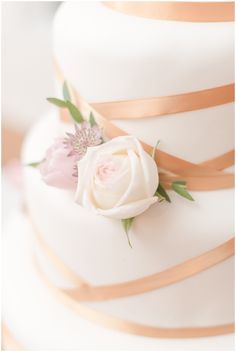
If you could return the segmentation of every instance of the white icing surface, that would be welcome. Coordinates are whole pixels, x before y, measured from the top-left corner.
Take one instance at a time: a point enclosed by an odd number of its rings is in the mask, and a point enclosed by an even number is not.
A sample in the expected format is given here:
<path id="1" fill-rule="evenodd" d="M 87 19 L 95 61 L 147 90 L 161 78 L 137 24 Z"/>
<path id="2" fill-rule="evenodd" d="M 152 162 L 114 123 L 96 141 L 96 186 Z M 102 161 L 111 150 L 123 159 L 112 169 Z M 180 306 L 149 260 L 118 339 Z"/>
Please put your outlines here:
<path id="1" fill-rule="evenodd" d="M 3 282 L 4 282 L 2 295 L 3 301 L 3 307 L 2 316 L 4 321 L 18 342 L 23 346 L 24 350 L 86 350 L 90 349 L 95 350 L 127 350 L 190 351 L 224 351 L 234 350 L 234 340 L 232 334 L 223 336 L 194 339 L 179 340 L 173 339 L 153 339 L 142 337 L 133 336 L 102 328 L 81 318 L 72 311 L 67 309 L 61 302 L 57 300 L 51 292 L 46 288 L 37 274 L 32 257 L 31 241 L 33 236 L 27 220 L 22 214 L 18 213 L 13 217 L 4 234 Z M 201 314 L 206 315 L 207 305 Z"/>
<path id="2" fill-rule="evenodd" d="M 62 65 L 68 78 L 82 93 L 89 100 L 112 100 L 140 98 L 175 94 L 209 88 L 233 82 L 233 23 L 193 23 L 153 20 L 126 15 L 112 10 L 97 2 L 91 2 L 65 2 L 57 12 L 54 24 L 54 50 L 56 57 Z"/>
<path id="3" fill-rule="evenodd" d="M 234 79 L 234 66 L 233 23 L 194 23 L 153 20 L 131 16 L 116 12 L 97 2 L 66 2 L 59 9 L 56 15 L 54 25 L 54 55 L 56 60 L 62 68 L 65 77 L 78 91 L 84 98 L 91 102 L 121 100 L 170 95 L 205 89 L 232 83 Z M 160 148 L 170 153 L 194 162 L 200 162 L 227 152 L 234 145 L 233 132 L 233 104 L 227 104 L 220 106 L 196 111 L 137 121 L 116 121 L 117 125 L 154 146 L 159 138 L 161 142 Z"/>

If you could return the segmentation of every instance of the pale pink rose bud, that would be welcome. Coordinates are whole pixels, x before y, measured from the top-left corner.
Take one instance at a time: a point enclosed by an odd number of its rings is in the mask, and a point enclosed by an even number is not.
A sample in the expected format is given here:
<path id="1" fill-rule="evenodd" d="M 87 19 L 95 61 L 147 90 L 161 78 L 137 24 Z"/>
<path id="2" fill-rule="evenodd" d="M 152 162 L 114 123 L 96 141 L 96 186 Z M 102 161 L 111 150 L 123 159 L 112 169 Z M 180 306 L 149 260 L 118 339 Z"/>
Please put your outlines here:
<path id="1" fill-rule="evenodd" d="M 65 144 L 65 138 L 58 138 L 55 142 L 46 152 L 45 160 L 40 164 L 39 169 L 42 176 L 43 181 L 47 184 L 51 186 L 56 187 L 70 189 L 76 188 L 77 178 L 74 174 L 75 174 L 75 166 L 78 159 L 77 155 L 72 155 L 68 156 L 69 151 Z"/>

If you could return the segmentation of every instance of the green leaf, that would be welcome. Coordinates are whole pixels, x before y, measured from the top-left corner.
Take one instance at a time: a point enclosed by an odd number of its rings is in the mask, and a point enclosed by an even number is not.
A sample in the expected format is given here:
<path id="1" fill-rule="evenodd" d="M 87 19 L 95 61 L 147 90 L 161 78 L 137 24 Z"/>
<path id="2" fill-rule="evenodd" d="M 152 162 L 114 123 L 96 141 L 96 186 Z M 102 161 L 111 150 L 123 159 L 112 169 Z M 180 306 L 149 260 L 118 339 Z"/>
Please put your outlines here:
<path id="1" fill-rule="evenodd" d="M 71 98 L 68 86 L 67 85 L 66 81 L 64 81 L 63 88 L 63 96 L 65 101 L 71 101 Z"/>
<path id="2" fill-rule="evenodd" d="M 171 186 L 174 191 L 181 196 L 191 201 L 194 201 L 193 197 L 190 195 L 186 188 L 186 181 L 184 184 L 184 181 L 174 181 Z"/>
<path id="3" fill-rule="evenodd" d="M 155 194 L 155 195 L 159 197 L 160 201 L 165 200 L 170 203 L 171 203 L 171 200 L 169 196 L 163 186 L 159 183 L 157 190 Z"/>
<path id="4" fill-rule="evenodd" d="M 157 148 L 160 142 L 160 140 L 158 140 L 155 146 L 152 151 L 151 155 L 154 160 L 155 158 L 155 156 Z"/>
<path id="5" fill-rule="evenodd" d="M 135 218 L 133 216 L 132 218 L 124 219 L 121 220 L 123 227 L 127 236 L 128 242 L 130 247 L 132 248 L 131 242 L 130 241 L 129 236 L 128 234 L 133 222 Z"/>
<path id="6" fill-rule="evenodd" d="M 33 168 L 37 168 L 42 162 L 42 161 L 38 162 L 34 162 L 26 164 L 26 166 L 33 167 Z"/>
<path id="7" fill-rule="evenodd" d="M 90 112 L 89 121 L 91 126 L 97 125 L 96 121 L 92 112 Z"/>
<path id="8" fill-rule="evenodd" d="M 69 100 L 68 102 L 67 100 L 66 105 L 72 117 L 77 123 L 81 123 L 84 122 L 84 119 L 78 108 L 72 103 Z"/>
<path id="9" fill-rule="evenodd" d="M 186 181 L 177 180 L 172 182 L 174 183 L 172 184 L 176 184 L 186 186 Z"/>
<path id="10" fill-rule="evenodd" d="M 66 108 L 67 107 L 67 103 L 64 101 L 60 99 L 54 98 L 47 98 L 47 102 L 48 101 L 53 104 L 59 107 L 61 107 Z"/>
<path id="11" fill-rule="evenodd" d="M 47 102 L 48 101 L 53 104 L 59 107 L 65 108 L 69 108 L 68 109 L 73 119 L 78 123 L 82 123 L 84 120 L 82 115 L 77 107 L 72 103 L 68 100 L 66 101 L 60 100 L 62 99 L 52 98 L 47 98 Z M 67 94 L 66 92 L 65 94 Z M 64 91 L 64 88 L 63 89 Z M 66 89 L 67 91 L 67 88 Z"/>

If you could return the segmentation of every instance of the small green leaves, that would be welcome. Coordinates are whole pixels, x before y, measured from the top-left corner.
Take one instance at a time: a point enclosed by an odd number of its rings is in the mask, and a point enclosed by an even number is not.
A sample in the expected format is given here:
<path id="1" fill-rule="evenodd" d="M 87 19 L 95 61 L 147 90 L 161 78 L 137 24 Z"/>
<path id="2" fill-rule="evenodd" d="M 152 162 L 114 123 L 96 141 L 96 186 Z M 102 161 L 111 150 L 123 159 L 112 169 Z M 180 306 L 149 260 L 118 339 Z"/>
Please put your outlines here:
<path id="1" fill-rule="evenodd" d="M 186 183 L 185 181 L 176 181 L 172 182 L 171 186 L 174 191 L 181 196 L 191 201 L 194 201 L 193 197 L 191 196 L 187 190 Z"/>
<path id="2" fill-rule="evenodd" d="M 193 197 L 191 196 L 187 190 L 186 183 L 185 181 L 178 180 L 173 182 L 172 181 L 171 187 L 176 193 L 185 198 L 191 201 L 194 201 Z M 171 200 L 164 187 L 159 183 L 159 185 L 156 192 L 155 193 L 155 197 L 156 195 L 159 199 L 159 202 L 161 202 L 165 200 L 170 203 L 171 203 Z"/>
<path id="3" fill-rule="evenodd" d="M 53 104 L 59 107 L 65 108 L 67 107 L 67 103 L 64 101 L 60 99 L 54 98 L 47 98 L 47 102 L 48 101 Z"/>
<path id="4" fill-rule="evenodd" d="M 123 219 L 121 220 L 125 231 L 128 232 L 129 232 L 129 231 L 134 220 L 134 217 L 131 218 L 125 219 Z"/>
<path id="5" fill-rule="evenodd" d="M 82 123 L 84 120 L 82 115 L 78 109 L 74 104 L 69 101 L 67 101 L 66 104 L 69 111 L 72 117 L 75 121 L 75 122 L 80 123 Z"/>
<path id="6" fill-rule="evenodd" d="M 95 125 L 97 125 L 96 121 L 92 112 L 90 112 L 89 120 L 91 127 Z"/>
<path id="7" fill-rule="evenodd" d="M 71 98 L 68 86 L 67 85 L 66 81 L 64 81 L 63 88 L 63 96 L 65 101 L 71 101 Z"/>
<path id="8" fill-rule="evenodd" d="M 75 122 L 80 123 L 84 122 L 84 120 L 82 115 L 77 107 L 72 103 L 68 100 L 66 101 L 64 101 L 60 99 L 54 98 L 47 98 L 47 102 L 48 101 L 53 104 L 61 108 L 67 108 L 69 111 L 71 115 Z"/>
<path id="9" fill-rule="evenodd" d="M 159 183 L 157 190 L 155 194 L 159 199 L 159 202 L 161 202 L 165 200 L 170 203 L 171 203 L 170 197 L 169 196 L 163 186 Z"/>
<path id="10" fill-rule="evenodd" d="M 160 142 L 160 140 L 158 140 L 152 151 L 151 155 L 154 160 L 155 158 L 155 156 L 157 148 Z"/>
<path id="11" fill-rule="evenodd" d="M 39 162 L 35 162 L 29 163 L 25 166 L 27 166 L 31 167 L 36 168 L 43 162 L 41 161 Z"/>
<path id="12" fill-rule="evenodd" d="M 133 217 L 134 218 L 122 219 L 121 221 L 124 229 L 127 236 L 128 242 L 130 247 L 132 248 L 131 242 L 130 241 L 129 236 L 128 234 L 133 222 L 135 218 Z"/>
<path id="13" fill-rule="evenodd" d="M 64 100 L 56 98 L 46 98 L 48 99 L 46 100 L 60 108 L 66 108 L 69 110 L 70 114 L 76 123 L 80 123 L 84 122 L 84 119 L 81 113 L 77 107 L 71 102 L 71 98 L 68 86 L 67 85 L 66 80 L 63 85 L 63 94 Z"/>
<path id="14" fill-rule="evenodd" d="M 173 181 L 173 184 L 181 185 L 182 186 L 186 186 L 186 181 L 176 180 L 177 181 Z"/>

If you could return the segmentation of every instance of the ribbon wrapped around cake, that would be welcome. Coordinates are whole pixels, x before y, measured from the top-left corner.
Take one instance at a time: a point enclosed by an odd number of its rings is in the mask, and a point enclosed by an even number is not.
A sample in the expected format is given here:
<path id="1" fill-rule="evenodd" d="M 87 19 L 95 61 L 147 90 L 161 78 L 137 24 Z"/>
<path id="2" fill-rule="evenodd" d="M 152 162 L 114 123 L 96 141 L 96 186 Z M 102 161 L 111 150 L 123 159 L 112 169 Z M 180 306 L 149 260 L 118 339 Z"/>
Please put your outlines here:
<path id="1" fill-rule="evenodd" d="M 132 147 L 126 147 L 125 142 L 129 139 L 127 132 L 117 127 L 113 120 L 120 119 L 134 119 L 157 118 L 173 114 L 178 118 L 178 113 L 203 109 L 230 103 L 234 101 L 234 83 L 206 89 L 174 95 L 131 100 L 87 103 L 71 84 L 67 85 L 62 71 L 57 61 L 55 67 L 58 79 L 63 85 L 64 100 L 49 97 L 50 102 L 58 106 L 61 121 L 70 122 L 72 117 L 75 121 L 75 134 L 68 133 L 67 138 L 63 140 L 65 148 L 72 148 L 67 152 L 62 149 L 60 140 L 48 153 L 49 162 L 31 163 L 39 167 L 48 184 L 53 183 L 48 174 L 51 165 L 57 168 L 56 173 L 60 175 L 60 164 L 67 156 L 71 157 L 68 167 L 70 179 L 57 179 L 59 188 L 68 182 L 73 187 L 75 179 L 78 184 L 76 199 L 79 204 L 94 210 L 96 201 L 91 201 L 91 187 L 87 192 L 88 184 L 79 180 L 79 174 L 86 175 L 86 170 L 95 170 L 95 175 L 104 186 L 121 162 L 115 159 L 114 155 L 122 156 L 122 165 L 128 161 L 123 157 L 128 155 L 131 148 L 135 155 L 132 160 L 142 160 L 150 171 L 148 175 L 150 182 L 153 186 L 149 188 L 148 198 L 171 201 L 166 190 L 172 189 L 189 200 L 194 200 L 188 191 L 210 191 L 234 188 L 234 174 L 226 170 L 234 165 L 234 149 L 212 159 L 199 163 L 194 163 L 177 157 L 137 139 L 131 141 Z M 113 299 L 135 295 L 159 289 L 186 279 L 212 267 L 226 260 L 234 255 L 234 242 L 233 238 L 200 255 L 155 274 L 130 281 L 111 285 L 94 286 L 72 271 L 53 251 L 43 239 L 34 222 L 33 216 L 29 214 L 36 238 L 41 250 L 62 276 L 75 286 L 71 289 L 61 289 L 53 285 L 36 263 L 39 272 L 46 285 L 69 307 L 83 317 L 106 327 L 138 335 L 162 338 L 184 338 L 210 336 L 230 333 L 234 331 L 234 323 L 213 326 L 169 328 L 144 325 L 135 322 L 119 319 L 93 309 L 81 303 L 81 301 L 99 301 Z M 199 22 L 226 22 L 234 20 L 233 3 L 195 3 L 151 2 L 147 4 L 142 2 L 107 2 L 103 4 L 112 10 L 135 16 L 161 20 Z M 134 218 L 147 209 L 146 203 L 137 213 L 127 212 L 127 217 L 121 212 L 117 215 L 107 202 L 105 211 L 99 213 L 103 215 L 109 214 L 123 221 L 124 228 L 127 234 L 132 224 Z M 103 147 L 113 151 L 99 169 L 94 168 L 94 164 L 87 159 L 95 160 L 98 153 Z M 117 137 L 125 146 L 122 152 L 122 145 L 116 150 L 111 148 L 117 147 Z M 60 162 L 50 159 L 55 149 Z M 123 203 L 124 209 L 130 210 L 130 204 Z M 137 165 L 142 176 L 142 163 Z M 99 192 L 92 194 L 94 199 Z M 142 201 L 147 199 L 137 199 Z"/>

